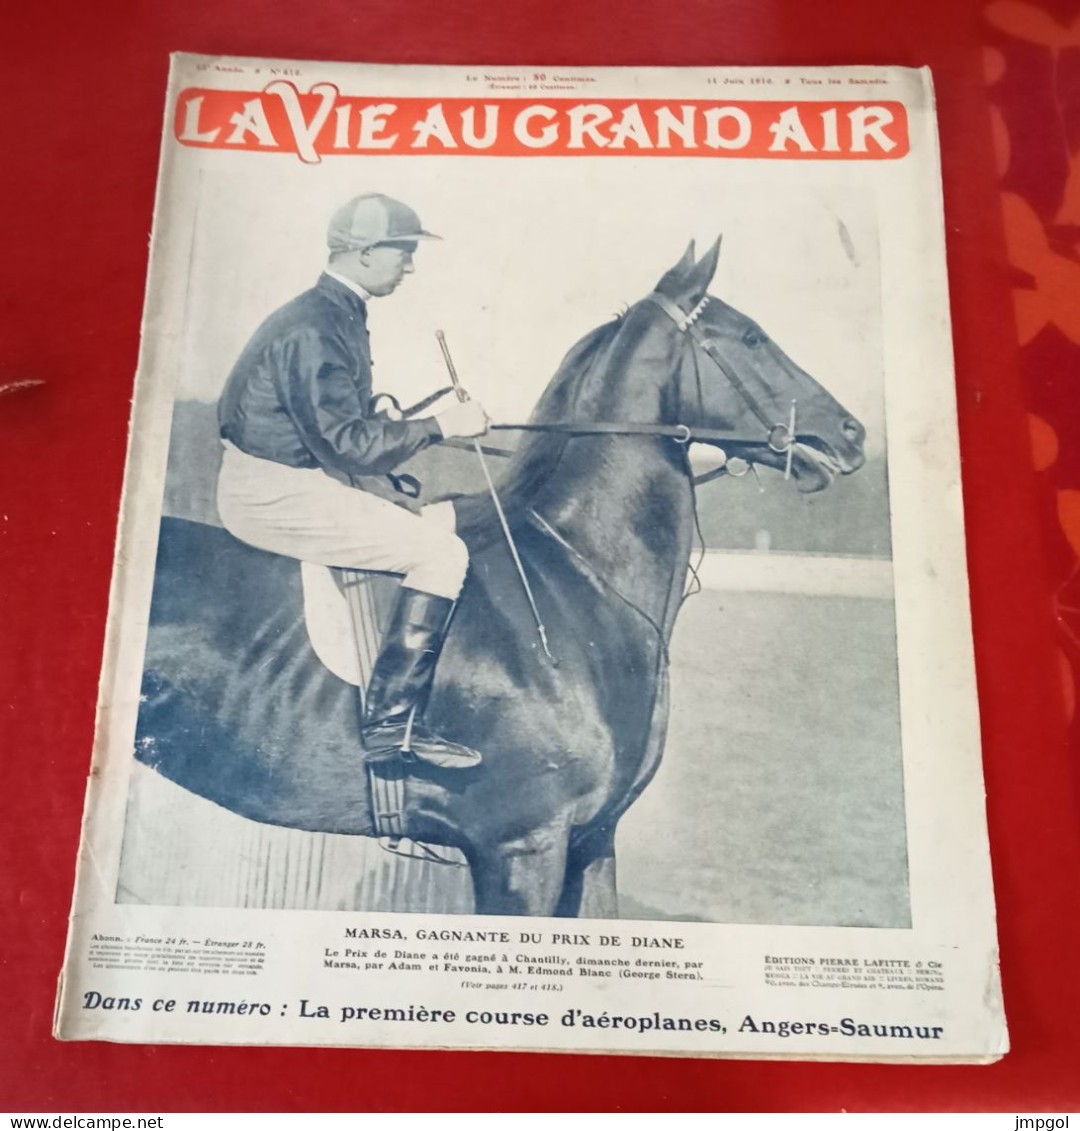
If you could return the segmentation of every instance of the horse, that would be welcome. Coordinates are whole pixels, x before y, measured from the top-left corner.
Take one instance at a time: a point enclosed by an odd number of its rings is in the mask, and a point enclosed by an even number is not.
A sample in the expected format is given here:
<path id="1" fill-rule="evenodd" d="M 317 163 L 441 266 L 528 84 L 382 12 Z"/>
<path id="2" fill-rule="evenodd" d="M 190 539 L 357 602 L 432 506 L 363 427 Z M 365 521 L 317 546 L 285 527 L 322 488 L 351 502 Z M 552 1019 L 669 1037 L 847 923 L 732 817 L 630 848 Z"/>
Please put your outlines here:
<path id="1" fill-rule="evenodd" d="M 498 484 L 498 497 L 552 646 L 553 663 L 538 643 L 533 617 L 490 494 L 454 498 L 458 532 L 470 547 L 470 572 L 448 635 L 426 717 L 434 729 L 483 753 L 476 770 L 446 772 L 417 763 L 405 779 L 404 834 L 420 844 L 458 848 L 472 872 L 476 914 L 617 918 L 614 842 L 617 821 L 651 781 L 661 759 L 668 715 L 668 645 L 687 587 L 697 515 L 687 442 L 711 443 L 728 459 L 777 468 L 801 491 L 818 491 L 863 464 L 864 427 L 743 313 L 708 293 L 718 262 L 720 240 L 698 259 L 693 244 L 647 296 L 573 345 L 548 386 Z M 318 661 L 304 627 L 299 563 L 248 547 L 217 527 L 167 518 L 162 520 L 135 757 L 182 787 L 255 821 L 318 832 L 378 836 L 373 799 L 361 752 L 356 690 Z"/>

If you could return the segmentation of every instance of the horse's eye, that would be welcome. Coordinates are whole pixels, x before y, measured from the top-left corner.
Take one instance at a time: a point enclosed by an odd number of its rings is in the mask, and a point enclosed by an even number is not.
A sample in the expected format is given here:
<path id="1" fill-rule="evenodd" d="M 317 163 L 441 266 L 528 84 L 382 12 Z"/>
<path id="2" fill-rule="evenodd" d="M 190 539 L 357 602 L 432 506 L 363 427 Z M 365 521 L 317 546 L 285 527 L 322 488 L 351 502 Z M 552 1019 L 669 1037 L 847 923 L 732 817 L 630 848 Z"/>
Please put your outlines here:
<path id="1" fill-rule="evenodd" d="M 752 327 L 744 333 L 742 341 L 744 345 L 751 348 L 755 348 L 762 344 L 765 339 L 763 334 L 755 327 Z"/>

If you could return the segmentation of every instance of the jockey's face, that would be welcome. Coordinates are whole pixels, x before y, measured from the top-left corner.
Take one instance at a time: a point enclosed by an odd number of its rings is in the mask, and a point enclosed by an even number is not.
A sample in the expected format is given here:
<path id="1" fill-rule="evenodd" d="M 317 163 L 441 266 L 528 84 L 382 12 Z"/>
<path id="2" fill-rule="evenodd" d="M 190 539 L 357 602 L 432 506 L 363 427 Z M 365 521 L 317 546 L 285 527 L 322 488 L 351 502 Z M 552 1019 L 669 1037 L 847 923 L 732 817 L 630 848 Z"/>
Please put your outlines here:
<path id="1" fill-rule="evenodd" d="M 334 268 L 354 281 L 375 297 L 380 297 L 392 293 L 409 273 L 414 272 L 413 257 L 417 245 L 414 241 L 397 241 L 378 244 L 368 248 L 349 252 L 334 261 Z"/>

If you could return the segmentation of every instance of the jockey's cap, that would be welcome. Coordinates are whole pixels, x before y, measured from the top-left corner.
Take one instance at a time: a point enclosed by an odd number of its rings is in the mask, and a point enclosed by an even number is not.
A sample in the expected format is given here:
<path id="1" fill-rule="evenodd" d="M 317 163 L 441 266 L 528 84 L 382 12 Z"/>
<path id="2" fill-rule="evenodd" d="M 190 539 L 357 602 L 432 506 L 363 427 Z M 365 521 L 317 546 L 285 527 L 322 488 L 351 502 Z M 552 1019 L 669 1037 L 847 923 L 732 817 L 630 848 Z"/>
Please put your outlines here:
<path id="1" fill-rule="evenodd" d="M 370 193 L 355 197 L 336 211 L 330 221 L 327 237 L 328 248 L 332 251 L 360 250 L 391 241 L 411 241 L 442 238 L 423 229 L 418 214 L 406 204 L 382 194 Z"/>

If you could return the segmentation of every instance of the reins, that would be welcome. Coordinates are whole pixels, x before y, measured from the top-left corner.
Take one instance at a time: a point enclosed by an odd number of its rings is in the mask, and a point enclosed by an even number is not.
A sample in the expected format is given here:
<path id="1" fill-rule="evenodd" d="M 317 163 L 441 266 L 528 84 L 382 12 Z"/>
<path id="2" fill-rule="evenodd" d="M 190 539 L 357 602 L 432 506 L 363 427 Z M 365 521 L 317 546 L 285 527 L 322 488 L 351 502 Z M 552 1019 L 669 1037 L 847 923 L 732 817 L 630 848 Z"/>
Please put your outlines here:
<path id="1" fill-rule="evenodd" d="M 683 311 L 672 299 L 657 290 L 642 299 L 655 305 L 671 319 L 680 333 L 688 336 L 697 348 L 694 357 L 698 388 L 699 412 L 701 408 L 700 371 L 697 366 L 698 351 L 706 356 L 721 372 L 765 430 L 765 443 L 775 454 L 787 456 L 785 478 L 790 478 L 793 449 L 796 443 L 796 407 L 793 399 L 788 423 L 772 421 L 758 400 L 696 324 L 711 297 L 706 294 L 690 313 Z M 747 442 L 745 432 L 677 424 L 591 421 L 554 421 L 550 422 L 497 423 L 490 424 L 490 431 L 560 434 L 570 436 L 633 436 L 669 438 L 682 445 L 699 442 L 722 446 Z M 453 385 L 438 390 L 404 411 L 391 394 L 380 394 L 371 401 L 371 411 L 384 413 L 392 419 L 412 418 L 455 389 Z M 481 445 L 482 453 L 507 458 L 515 453 L 510 449 Z M 474 450 L 474 443 L 447 439 L 443 444 Z M 695 479 L 696 485 L 716 478 L 722 469 L 717 469 Z"/>
<path id="2" fill-rule="evenodd" d="M 507 424 L 493 424 L 489 427 L 494 431 L 547 432 L 581 436 L 592 435 L 611 435 L 665 437 L 671 438 L 682 444 L 693 442 L 731 442 L 739 440 L 739 436 L 731 430 L 696 428 L 683 424 L 670 425 L 656 424 L 639 424 L 623 422 L 545 422 L 541 423 Z"/>

